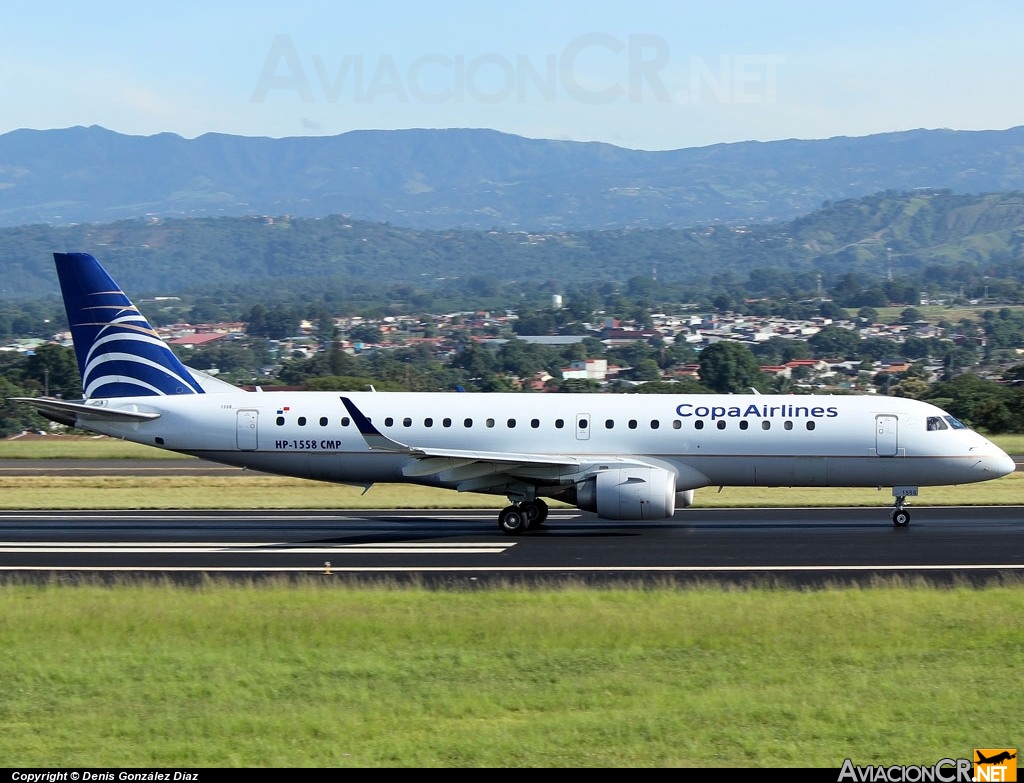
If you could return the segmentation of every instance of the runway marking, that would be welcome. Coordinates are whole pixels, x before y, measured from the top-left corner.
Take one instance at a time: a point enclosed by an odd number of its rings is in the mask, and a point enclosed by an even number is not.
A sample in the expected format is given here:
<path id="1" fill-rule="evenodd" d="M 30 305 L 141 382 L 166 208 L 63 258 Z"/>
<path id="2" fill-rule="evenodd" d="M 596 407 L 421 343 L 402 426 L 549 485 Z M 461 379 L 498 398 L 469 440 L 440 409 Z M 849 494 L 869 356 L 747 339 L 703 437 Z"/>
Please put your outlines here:
<path id="1" fill-rule="evenodd" d="M 620 566 L 594 567 L 581 566 L 565 567 L 485 567 L 481 566 L 459 567 L 332 567 L 331 575 L 356 573 L 599 573 L 641 572 L 660 573 L 760 573 L 783 572 L 853 572 L 944 571 L 1024 571 L 1024 564 L 977 564 L 973 565 L 879 565 L 841 566 Z M 0 571 L 121 572 L 146 572 L 261 573 L 272 572 L 304 573 L 323 572 L 323 567 L 256 567 L 138 566 L 37 566 L 0 566 Z"/>
<path id="2" fill-rule="evenodd" d="M 283 542 L 200 542 L 192 543 L 170 542 L 0 542 L 0 553 L 60 554 L 131 553 L 162 554 L 220 553 L 237 554 L 375 554 L 501 554 L 514 546 L 515 542 L 486 544 L 457 542 L 444 544 L 424 543 L 325 544 L 313 546 Z"/>

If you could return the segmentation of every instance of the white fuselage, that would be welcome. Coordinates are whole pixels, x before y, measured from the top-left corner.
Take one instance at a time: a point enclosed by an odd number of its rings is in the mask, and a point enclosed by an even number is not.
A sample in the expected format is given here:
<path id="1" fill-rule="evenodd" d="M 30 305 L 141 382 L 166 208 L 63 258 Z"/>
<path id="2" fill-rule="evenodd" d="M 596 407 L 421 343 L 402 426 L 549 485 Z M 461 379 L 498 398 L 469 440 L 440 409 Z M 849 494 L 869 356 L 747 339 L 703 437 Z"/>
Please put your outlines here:
<path id="1" fill-rule="evenodd" d="M 628 460 L 673 471 L 678 492 L 705 486 L 874 486 L 963 484 L 996 478 L 1014 470 L 1013 460 L 987 439 L 967 428 L 929 429 L 930 419 L 957 422 L 932 404 L 886 396 L 506 394 L 329 392 L 240 392 L 211 394 L 114 398 L 100 403 L 118 409 L 160 413 L 158 419 L 136 422 L 82 421 L 79 426 L 124 439 L 264 472 L 342 483 L 408 482 L 487 492 L 486 470 L 517 476 L 539 487 L 560 488 L 601 467 L 602 460 Z M 341 397 L 350 398 L 383 436 L 415 449 L 530 455 L 517 465 L 475 467 L 458 460 L 421 469 L 411 454 L 370 448 L 349 415 Z M 570 456 L 579 464 L 546 464 L 545 459 Z"/>

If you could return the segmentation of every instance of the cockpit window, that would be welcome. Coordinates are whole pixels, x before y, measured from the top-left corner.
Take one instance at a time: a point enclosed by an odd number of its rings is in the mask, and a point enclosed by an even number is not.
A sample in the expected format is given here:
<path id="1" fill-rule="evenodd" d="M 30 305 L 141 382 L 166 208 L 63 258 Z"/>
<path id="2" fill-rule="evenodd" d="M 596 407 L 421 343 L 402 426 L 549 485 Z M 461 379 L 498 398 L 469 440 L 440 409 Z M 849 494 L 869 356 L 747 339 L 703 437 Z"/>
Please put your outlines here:
<path id="1" fill-rule="evenodd" d="M 967 425 L 952 416 L 948 415 L 944 417 L 949 424 L 951 428 L 956 429 L 968 429 Z"/>
<path id="2" fill-rule="evenodd" d="M 927 418 L 927 431 L 945 430 L 949 428 L 942 417 L 933 416 Z"/>

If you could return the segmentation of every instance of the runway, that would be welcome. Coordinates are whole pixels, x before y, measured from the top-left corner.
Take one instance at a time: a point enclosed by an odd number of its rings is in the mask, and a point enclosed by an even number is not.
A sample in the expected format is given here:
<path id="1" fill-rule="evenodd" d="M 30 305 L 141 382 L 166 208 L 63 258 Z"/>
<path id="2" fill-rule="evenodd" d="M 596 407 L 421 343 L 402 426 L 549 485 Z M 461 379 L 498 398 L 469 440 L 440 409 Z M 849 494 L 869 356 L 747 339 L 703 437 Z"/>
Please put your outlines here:
<path id="1" fill-rule="evenodd" d="M 544 527 L 521 536 L 507 536 L 498 531 L 493 511 L 18 511 L 0 512 L 0 580 L 24 582 L 153 579 L 192 583 L 206 579 L 312 578 L 325 583 L 398 581 L 433 587 L 458 586 L 582 584 L 593 585 L 690 583 L 767 584 L 807 587 L 856 584 L 899 578 L 938 584 L 988 584 L 1024 578 L 1024 507 L 914 507 L 914 520 L 908 529 L 893 528 L 886 508 L 687 509 L 661 522 L 611 522 L 576 511 L 553 511 Z"/>

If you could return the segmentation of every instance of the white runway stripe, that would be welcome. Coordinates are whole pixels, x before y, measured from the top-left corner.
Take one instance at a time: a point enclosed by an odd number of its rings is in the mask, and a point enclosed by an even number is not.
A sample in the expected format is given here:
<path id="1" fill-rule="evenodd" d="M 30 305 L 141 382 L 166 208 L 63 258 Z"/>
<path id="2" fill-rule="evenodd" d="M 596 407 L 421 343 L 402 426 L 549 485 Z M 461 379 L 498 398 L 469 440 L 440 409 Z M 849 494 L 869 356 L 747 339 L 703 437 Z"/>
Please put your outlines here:
<path id="1" fill-rule="evenodd" d="M 450 543 L 440 544 L 424 543 L 307 545 L 276 542 L 124 542 L 110 543 L 88 542 L 0 542 L 0 553 L 64 554 L 105 553 L 193 554 L 197 553 L 278 554 L 429 554 L 501 554 L 513 547 L 515 543 L 476 544 L 470 543 Z"/>

